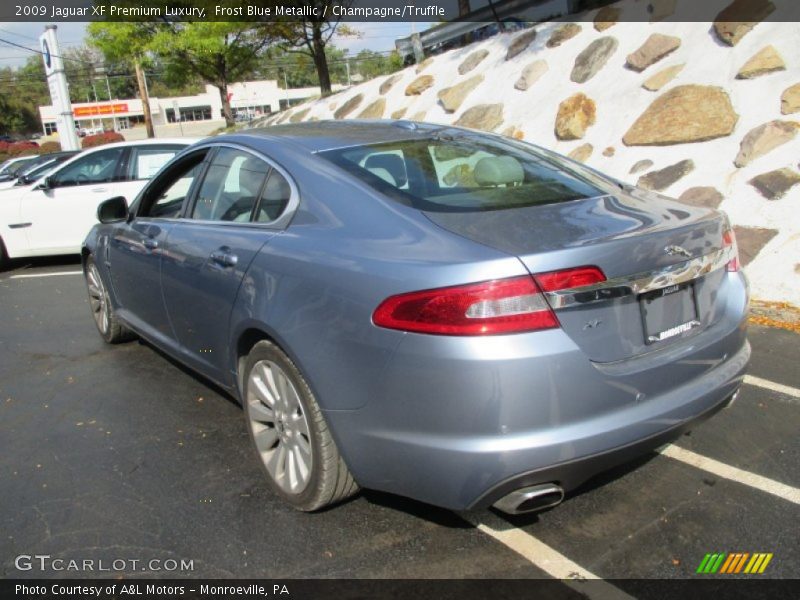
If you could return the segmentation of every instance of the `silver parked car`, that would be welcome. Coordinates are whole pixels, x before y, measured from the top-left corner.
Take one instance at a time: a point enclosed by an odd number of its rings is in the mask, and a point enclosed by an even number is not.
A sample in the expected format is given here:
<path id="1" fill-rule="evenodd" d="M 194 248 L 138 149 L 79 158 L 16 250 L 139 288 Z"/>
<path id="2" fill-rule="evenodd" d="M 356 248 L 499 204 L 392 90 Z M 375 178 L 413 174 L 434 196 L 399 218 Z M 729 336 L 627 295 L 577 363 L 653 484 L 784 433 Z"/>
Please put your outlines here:
<path id="1" fill-rule="evenodd" d="M 658 447 L 729 403 L 741 385 L 750 354 L 745 325 L 748 291 L 731 227 L 722 212 L 685 206 L 651 192 L 636 189 L 541 148 L 502 137 L 444 126 L 385 121 L 336 121 L 258 129 L 207 139 L 178 154 L 128 206 L 122 197 L 105 201 L 82 250 L 91 305 L 100 333 L 109 343 L 140 336 L 226 389 L 242 402 L 254 445 L 273 490 L 298 509 L 314 510 L 349 497 L 361 487 L 387 491 L 456 510 L 493 505 L 511 514 L 550 507 L 592 475 Z"/>

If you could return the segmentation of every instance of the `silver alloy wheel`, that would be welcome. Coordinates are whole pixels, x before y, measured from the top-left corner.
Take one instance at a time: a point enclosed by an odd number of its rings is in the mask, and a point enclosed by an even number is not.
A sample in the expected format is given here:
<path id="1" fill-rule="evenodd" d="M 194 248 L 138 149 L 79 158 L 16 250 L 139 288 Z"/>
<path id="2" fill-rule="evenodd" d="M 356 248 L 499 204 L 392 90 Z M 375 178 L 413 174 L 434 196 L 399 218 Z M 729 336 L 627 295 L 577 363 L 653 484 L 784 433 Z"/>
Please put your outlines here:
<path id="1" fill-rule="evenodd" d="M 108 333 L 109 323 L 107 300 L 103 283 L 95 264 L 91 263 L 87 270 L 87 284 L 90 304 L 92 312 L 98 328 L 104 335 Z"/>
<path id="2" fill-rule="evenodd" d="M 296 389 L 283 369 L 277 364 L 268 360 L 261 360 L 254 365 L 249 374 L 247 389 L 247 411 L 255 443 L 262 460 L 275 483 L 285 492 L 294 495 L 302 493 L 308 485 L 313 465 L 313 456 L 308 422 Z"/>

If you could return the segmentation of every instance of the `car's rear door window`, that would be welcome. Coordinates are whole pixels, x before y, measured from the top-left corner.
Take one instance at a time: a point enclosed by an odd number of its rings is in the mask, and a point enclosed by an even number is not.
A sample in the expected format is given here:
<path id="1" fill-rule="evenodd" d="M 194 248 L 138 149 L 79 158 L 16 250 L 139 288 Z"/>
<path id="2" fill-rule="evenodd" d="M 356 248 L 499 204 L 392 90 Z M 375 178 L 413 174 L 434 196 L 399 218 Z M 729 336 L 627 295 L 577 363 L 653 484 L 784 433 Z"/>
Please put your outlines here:
<path id="1" fill-rule="evenodd" d="M 326 151 L 320 154 L 377 190 L 405 204 L 427 211 L 484 211 L 562 202 L 601 195 L 602 191 L 576 172 L 527 146 L 485 136 L 459 135 L 441 135 L 435 137 L 359 146 Z"/>
<path id="2" fill-rule="evenodd" d="M 246 222 L 250 220 L 270 169 L 266 162 L 249 153 L 231 148 L 224 147 L 219 149 L 208 168 L 190 216 L 197 220 Z"/>

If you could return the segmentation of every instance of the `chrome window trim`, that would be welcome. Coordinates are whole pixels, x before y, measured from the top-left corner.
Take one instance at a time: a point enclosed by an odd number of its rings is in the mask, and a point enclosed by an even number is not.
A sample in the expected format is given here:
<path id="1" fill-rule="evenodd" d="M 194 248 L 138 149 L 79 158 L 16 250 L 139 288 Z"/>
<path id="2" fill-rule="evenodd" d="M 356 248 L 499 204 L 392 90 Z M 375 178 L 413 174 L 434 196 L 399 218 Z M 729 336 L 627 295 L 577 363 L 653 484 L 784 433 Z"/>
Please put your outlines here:
<path id="1" fill-rule="evenodd" d="M 556 310 L 606 301 L 632 295 L 637 295 L 666 287 L 691 281 L 725 266 L 734 256 L 734 248 L 726 247 L 717 251 L 660 269 L 612 279 L 596 284 L 560 291 L 544 292 L 545 297 L 552 308 Z"/>

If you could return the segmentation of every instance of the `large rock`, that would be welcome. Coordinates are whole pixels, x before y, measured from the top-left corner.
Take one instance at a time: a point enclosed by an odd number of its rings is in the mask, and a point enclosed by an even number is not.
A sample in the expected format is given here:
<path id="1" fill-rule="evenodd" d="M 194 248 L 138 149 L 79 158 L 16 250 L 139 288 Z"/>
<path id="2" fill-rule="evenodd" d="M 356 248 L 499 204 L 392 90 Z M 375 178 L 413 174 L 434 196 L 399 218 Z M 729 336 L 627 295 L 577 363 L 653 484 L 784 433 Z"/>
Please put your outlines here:
<path id="1" fill-rule="evenodd" d="M 411 116 L 410 120 L 418 122 L 421 122 L 425 120 L 426 112 L 427 111 L 419 111 L 417 112 Z"/>
<path id="2" fill-rule="evenodd" d="M 565 23 L 553 31 L 546 45 L 549 48 L 555 48 L 572 38 L 582 31 L 582 27 L 576 23 Z"/>
<path id="3" fill-rule="evenodd" d="M 524 68 L 519 79 L 515 82 L 514 87 L 519 90 L 524 91 L 528 89 L 549 69 L 546 61 L 540 59 L 529 64 Z"/>
<path id="4" fill-rule="evenodd" d="M 593 77 L 606 63 L 610 57 L 616 50 L 618 46 L 618 42 L 616 38 L 610 36 L 606 36 L 595 40 L 577 56 L 570 77 L 573 82 L 580 83 L 584 83 Z"/>
<path id="5" fill-rule="evenodd" d="M 467 110 L 455 121 L 454 125 L 463 127 L 488 131 L 492 131 L 498 127 L 503 121 L 503 104 L 482 104 L 471 107 Z"/>
<path id="6" fill-rule="evenodd" d="M 292 114 L 289 120 L 292 123 L 296 123 L 302 121 L 308 114 L 310 110 L 310 107 L 305 109 L 298 111 Z"/>
<path id="7" fill-rule="evenodd" d="M 503 130 L 501 133 L 503 136 L 510 137 L 514 139 L 520 140 L 524 139 L 524 132 L 516 126 L 512 125 Z"/>
<path id="8" fill-rule="evenodd" d="M 425 69 L 433 63 L 434 59 L 433 57 L 428 57 L 416 66 L 415 73 L 419 74 Z"/>
<path id="9" fill-rule="evenodd" d="M 769 200 L 778 200 L 790 189 L 800 182 L 800 175 L 788 168 L 783 168 L 758 175 L 748 182 L 763 196 Z"/>
<path id="10" fill-rule="evenodd" d="M 685 63 L 680 64 L 667 67 L 658 72 L 646 80 L 642 85 L 642 87 L 650 91 L 657 91 L 673 80 L 683 69 L 685 67 Z"/>
<path id="11" fill-rule="evenodd" d="M 630 169 L 629 174 L 635 174 L 642 171 L 646 170 L 652 167 L 654 163 L 649 159 L 643 159 L 636 162 Z"/>
<path id="12" fill-rule="evenodd" d="M 681 44 L 681 38 L 655 33 L 650 35 L 646 41 L 634 52 L 628 55 L 626 64 L 630 69 L 640 72 L 662 59 L 677 49 Z"/>
<path id="13" fill-rule="evenodd" d="M 650 172 L 640 177 L 637 183 L 637 186 L 648 190 L 661 191 L 665 190 L 694 169 L 694 161 L 687 159 L 674 164 L 660 170 Z"/>
<path id="14" fill-rule="evenodd" d="M 764 75 L 772 72 L 786 69 L 785 63 L 780 55 L 772 45 L 765 47 L 749 59 L 741 68 L 735 77 L 738 79 L 750 79 Z"/>
<path id="15" fill-rule="evenodd" d="M 398 73 L 391 76 L 382 82 L 379 88 L 379 94 L 384 95 L 402 78 L 402 74 Z"/>
<path id="16" fill-rule="evenodd" d="M 334 119 L 343 119 L 355 109 L 363 100 L 363 94 L 358 94 L 348 100 L 338 109 L 334 113 Z"/>
<path id="17" fill-rule="evenodd" d="M 587 128 L 595 123 L 596 117 L 596 107 L 595 102 L 582 93 L 577 93 L 560 103 L 555 124 L 555 135 L 560 140 L 570 140 L 581 139 L 585 134 Z"/>
<path id="18" fill-rule="evenodd" d="M 782 114 L 791 114 L 796 112 L 800 112 L 800 82 L 784 90 L 781 97 L 781 110 Z"/>
<path id="19" fill-rule="evenodd" d="M 713 25 L 717 37 L 726 44 L 734 46 L 759 22 L 763 20 L 775 10 L 775 5 L 769 0 L 735 0 L 718 14 Z"/>
<path id="20" fill-rule="evenodd" d="M 752 227 L 734 226 L 734 234 L 736 238 L 739 254 L 739 258 L 741 266 L 746 266 L 754 260 L 758 254 L 769 241 L 779 233 L 776 229 L 763 228 L 759 227 Z"/>
<path id="21" fill-rule="evenodd" d="M 434 78 L 430 75 L 422 75 L 414 80 L 405 88 L 405 96 L 419 95 L 434 85 Z"/>
<path id="22" fill-rule="evenodd" d="M 694 85 L 686 85 L 673 88 L 656 99 L 634 123 L 622 139 L 627 146 L 648 145 L 667 145 L 705 141 L 730 135 L 738 119 L 727 94 L 722 88 L 712 86 Z"/>
<path id="23" fill-rule="evenodd" d="M 740 150 L 733 163 L 738 167 L 743 167 L 777 147 L 790 141 L 797 135 L 798 126 L 794 123 L 774 120 L 756 127 L 749 131 L 741 141 Z"/>
<path id="24" fill-rule="evenodd" d="M 612 157 L 614 156 L 616 151 L 614 147 L 612 146 L 608 146 L 602 151 L 603 156 L 608 157 Z"/>
<path id="25" fill-rule="evenodd" d="M 489 55 L 489 50 L 483 49 L 471 53 L 466 58 L 458 67 L 458 71 L 461 76 L 471 71 Z"/>
<path id="26" fill-rule="evenodd" d="M 591 155 L 593 151 L 593 144 L 585 143 L 572 150 L 568 155 L 568 157 L 574 160 L 581 162 L 585 162 Z"/>
<path id="27" fill-rule="evenodd" d="M 602 32 L 616 24 L 618 22 L 621 11 L 619 8 L 611 6 L 606 6 L 599 10 L 594 19 L 594 27 L 598 32 Z"/>
<path id="28" fill-rule="evenodd" d="M 407 111 L 408 107 L 405 107 L 395 111 L 391 114 L 391 118 L 396 120 L 398 119 L 402 119 Z"/>
<path id="29" fill-rule="evenodd" d="M 438 92 L 437 96 L 446 113 L 452 113 L 458 110 L 468 94 L 476 88 L 483 82 L 484 78 L 483 74 L 478 74 L 453 86 L 443 89 Z"/>
<path id="30" fill-rule="evenodd" d="M 715 209 L 719 207 L 725 197 L 715 188 L 708 186 L 700 186 L 687 189 L 677 200 L 685 204 L 698 207 L 711 208 Z"/>
<path id="31" fill-rule="evenodd" d="M 536 36 L 536 29 L 528 29 L 528 30 L 517 36 L 511 43 L 508 48 L 505 60 L 510 60 L 521 53 L 523 51 L 532 43 Z"/>
<path id="32" fill-rule="evenodd" d="M 378 119 L 382 118 L 386 106 L 386 102 L 385 98 L 378 98 L 366 107 L 358 116 L 358 118 L 365 119 Z"/>

